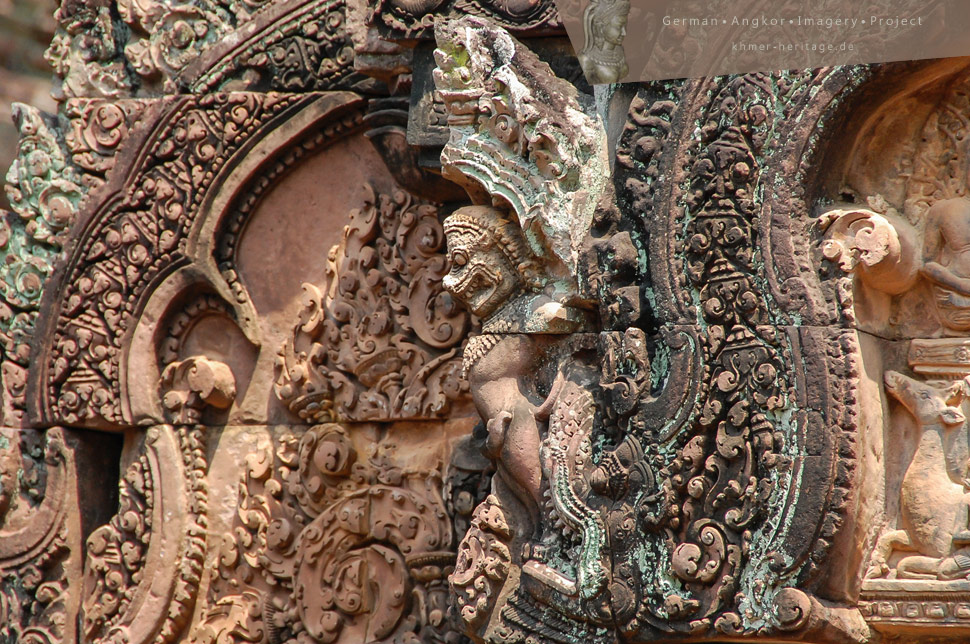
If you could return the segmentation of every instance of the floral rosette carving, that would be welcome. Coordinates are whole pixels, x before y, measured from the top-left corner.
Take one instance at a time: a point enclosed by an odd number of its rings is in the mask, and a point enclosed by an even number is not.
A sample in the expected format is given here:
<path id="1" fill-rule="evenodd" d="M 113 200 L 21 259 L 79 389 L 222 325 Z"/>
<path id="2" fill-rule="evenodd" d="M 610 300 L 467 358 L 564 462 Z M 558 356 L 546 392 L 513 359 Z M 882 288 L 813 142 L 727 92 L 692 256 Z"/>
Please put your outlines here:
<path id="1" fill-rule="evenodd" d="M 368 455 L 358 452 L 344 429 L 336 424 L 313 427 L 300 438 L 288 434 L 280 437 L 275 454 L 268 449 L 251 455 L 247 474 L 241 486 L 238 518 L 233 534 L 227 538 L 215 568 L 209 606 L 194 641 L 209 642 L 220 633 L 237 633 L 233 638 L 219 641 L 249 641 L 245 633 L 268 633 L 269 642 L 317 642 L 348 644 L 360 642 L 452 642 L 456 636 L 447 618 L 448 598 L 446 579 L 454 564 L 452 528 L 441 496 L 442 482 L 439 472 L 406 472 L 392 462 L 393 444 L 380 444 Z"/>
<path id="2" fill-rule="evenodd" d="M 362 209 L 352 212 L 341 243 L 330 250 L 327 286 L 321 289 L 306 283 L 303 307 L 291 341 L 284 343 L 277 360 L 276 394 L 301 418 L 314 422 L 338 419 L 357 420 L 405 418 L 438 418 L 448 413 L 450 406 L 468 388 L 461 376 L 460 348 L 472 319 L 440 286 L 447 269 L 444 239 L 437 208 L 400 191 L 393 195 L 373 194 Z"/>

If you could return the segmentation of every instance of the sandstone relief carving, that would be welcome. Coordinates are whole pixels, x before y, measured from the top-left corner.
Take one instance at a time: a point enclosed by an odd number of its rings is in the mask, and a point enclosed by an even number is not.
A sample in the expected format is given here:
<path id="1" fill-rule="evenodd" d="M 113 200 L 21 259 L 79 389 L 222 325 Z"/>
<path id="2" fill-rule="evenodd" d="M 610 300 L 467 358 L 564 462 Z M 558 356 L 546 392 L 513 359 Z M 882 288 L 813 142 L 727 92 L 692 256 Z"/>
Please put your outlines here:
<path id="1" fill-rule="evenodd" d="M 280 348 L 276 368 L 276 393 L 302 419 L 310 421 L 445 417 L 466 388 L 461 373 L 459 349 L 472 320 L 441 287 L 446 268 L 443 231 L 436 207 L 400 191 L 393 194 L 371 194 L 364 207 L 351 213 L 341 242 L 329 251 L 327 285 L 304 284 L 304 303 L 292 338 Z"/>
<path id="2" fill-rule="evenodd" d="M 0 565 L 0 637 L 6 642 L 24 642 L 73 641 L 76 637 L 76 626 L 65 618 L 75 613 L 80 596 L 77 581 L 80 570 L 78 551 L 81 527 L 77 516 L 77 493 L 75 452 L 77 445 L 68 431 L 53 429 L 45 433 L 30 430 L 2 429 L 0 433 Z"/>
<path id="3" fill-rule="evenodd" d="M 618 82 L 627 75 L 629 68 L 623 47 L 623 41 L 626 35 L 626 24 L 630 8 L 629 2 L 622 0 L 598 1 L 589 4 L 584 11 L 583 22 L 585 44 L 583 50 L 578 55 L 579 61 L 590 83 L 598 84 Z"/>
<path id="4" fill-rule="evenodd" d="M 484 451 L 495 463 L 492 493 L 475 511 L 469 530 L 459 546 L 458 564 L 449 581 L 458 598 L 459 616 L 470 631 L 491 640 L 512 641 L 517 637 L 564 637 L 570 628 L 602 638 L 601 627 L 586 622 L 580 600 L 600 593 L 606 581 L 603 520 L 584 503 L 591 452 L 595 402 L 586 388 L 593 380 L 580 355 L 596 341 L 588 332 L 591 317 L 579 293 L 576 277 L 582 221 L 589 221 L 603 182 L 582 184 L 580 175 L 604 160 L 602 125 L 584 113 L 574 90 L 505 32 L 470 18 L 438 27 L 435 81 L 447 108 L 451 138 L 442 153 L 444 174 L 463 185 L 478 205 L 458 209 L 444 221 L 451 269 L 442 284 L 482 320 L 482 334 L 472 337 L 464 349 L 464 368 L 475 405 L 485 425 Z M 581 125 L 579 137 L 567 143 L 561 135 L 563 125 L 546 110 L 549 97 Z M 572 605 L 572 614 L 547 605 L 549 593 Z M 555 610 L 558 623 L 546 624 L 540 615 Z M 497 61 L 492 55 L 495 42 L 507 47 Z"/>
<path id="5" fill-rule="evenodd" d="M 913 154 L 913 173 L 897 183 L 883 182 L 889 198 L 878 193 L 867 196 L 868 207 L 839 207 L 823 213 L 819 222 L 823 234 L 821 254 L 853 278 L 841 290 L 842 305 L 862 333 L 870 333 L 864 355 L 871 378 L 883 386 L 882 408 L 872 404 L 866 410 L 876 434 L 901 446 L 900 456 L 886 458 L 881 475 L 888 501 L 869 551 L 861 604 L 864 614 L 878 629 L 890 632 L 911 624 L 964 623 L 969 613 L 962 608 L 968 589 L 968 472 L 967 369 L 966 265 L 970 203 L 964 196 L 964 180 L 938 161 L 950 153 L 958 165 L 964 153 L 946 139 L 953 125 L 948 116 L 960 101 L 965 79 L 958 75 L 944 90 L 925 123 L 920 141 Z"/>
<path id="6" fill-rule="evenodd" d="M 209 605 L 192 641 L 219 642 L 234 636 L 250 642 L 256 634 L 267 633 L 277 643 L 307 636 L 318 642 L 398 641 L 451 642 L 445 580 L 455 561 L 452 528 L 444 509 L 441 471 L 400 468 L 394 455 L 397 446 L 386 441 L 376 442 L 363 431 L 356 437 L 342 425 L 317 425 L 297 435 L 283 430 L 274 442 L 248 455 L 246 471 L 239 484 L 239 503 L 231 532 L 227 533 L 212 566 Z"/>
<path id="7" fill-rule="evenodd" d="M 160 1 L 62 2 L 49 58 L 56 75 L 57 115 L 16 107 L 21 142 L 7 181 L 12 210 L 0 216 L 0 642 L 374 644 L 644 644 L 657 641 L 961 642 L 970 634 L 970 281 L 966 62 L 946 61 L 750 74 L 593 89 L 579 77 L 580 62 L 595 81 L 613 82 L 623 76 L 627 2 L 594 2 L 587 11 L 588 47 L 573 56 L 561 48 L 563 30 L 552 2 L 292 0 Z"/>
<path id="8" fill-rule="evenodd" d="M 904 524 L 912 527 L 908 530 L 894 530 L 881 535 L 874 550 L 869 577 L 883 577 L 889 572 L 888 559 L 894 551 L 905 553 L 895 566 L 896 578 L 937 579 L 964 578 L 970 576 L 969 561 L 964 547 L 970 544 L 970 533 L 967 522 L 967 480 L 966 417 L 960 409 L 967 394 L 967 382 L 960 380 L 944 388 L 921 382 L 894 371 L 887 371 L 885 377 L 887 391 L 915 417 L 920 435 L 918 445 L 901 483 L 901 513 Z"/>
<path id="9" fill-rule="evenodd" d="M 121 479 L 118 512 L 108 523 L 94 531 L 87 539 L 80 618 L 83 642 L 177 642 L 192 616 L 206 554 L 206 541 L 208 494 L 204 429 L 163 425 L 149 428 L 143 438 L 143 444 Z"/>

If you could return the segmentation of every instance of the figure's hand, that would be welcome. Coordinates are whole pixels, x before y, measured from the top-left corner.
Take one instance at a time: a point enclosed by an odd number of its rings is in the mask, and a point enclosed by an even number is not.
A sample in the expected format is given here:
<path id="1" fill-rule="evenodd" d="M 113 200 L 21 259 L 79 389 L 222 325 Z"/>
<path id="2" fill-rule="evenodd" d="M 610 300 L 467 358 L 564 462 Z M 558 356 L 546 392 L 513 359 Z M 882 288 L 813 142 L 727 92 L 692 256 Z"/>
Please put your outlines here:
<path id="1" fill-rule="evenodd" d="M 501 410 L 493 417 L 486 422 L 487 436 L 485 443 L 485 454 L 491 458 L 496 459 L 500 457 L 502 448 L 505 442 L 506 435 L 512 419 L 512 415 L 509 411 Z"/>
<path id="2" fill-rule="evenodd" d="M 879 578 L 886 576 L 889 571 L 888 565 L 884 562 L 877 561 L 873 561 L 864 575 L 866 579 Z"/>

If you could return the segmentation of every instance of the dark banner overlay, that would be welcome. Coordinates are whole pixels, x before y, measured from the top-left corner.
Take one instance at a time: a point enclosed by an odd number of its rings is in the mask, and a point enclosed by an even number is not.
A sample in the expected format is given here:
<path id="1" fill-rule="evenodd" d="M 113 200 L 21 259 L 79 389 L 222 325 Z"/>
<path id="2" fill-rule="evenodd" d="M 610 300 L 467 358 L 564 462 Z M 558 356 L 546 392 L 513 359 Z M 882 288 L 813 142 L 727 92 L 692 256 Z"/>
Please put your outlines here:
<path id="1" fill-rule="evenodd" d="M 834 65 L 913 60 L 970 55 L 970 0 L 703 0 L 554 0 L 589 81 L 594 84 L 705 76 L 756 71 L 815 68 Z"/>

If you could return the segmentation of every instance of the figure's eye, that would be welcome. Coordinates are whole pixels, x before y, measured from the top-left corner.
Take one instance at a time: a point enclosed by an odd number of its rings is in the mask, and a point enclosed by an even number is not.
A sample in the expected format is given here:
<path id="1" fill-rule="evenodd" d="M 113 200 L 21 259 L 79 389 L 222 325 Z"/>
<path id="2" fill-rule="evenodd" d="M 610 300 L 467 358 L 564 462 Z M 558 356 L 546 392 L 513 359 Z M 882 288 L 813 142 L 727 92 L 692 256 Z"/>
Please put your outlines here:
<path id="1" fill-rule="evenodd" d="M 453 264 L 457 267 L 462 267 L 466 265 L 468 260 L 466 254 L 462 252 L 456 252 L 453 257 Z"/>

